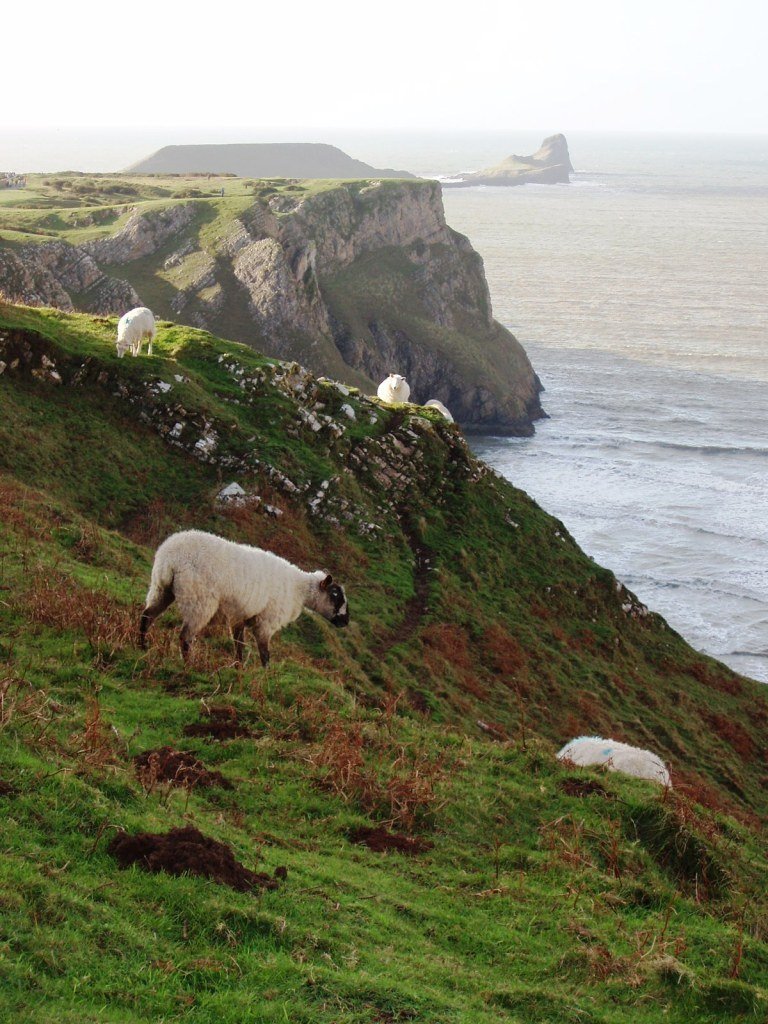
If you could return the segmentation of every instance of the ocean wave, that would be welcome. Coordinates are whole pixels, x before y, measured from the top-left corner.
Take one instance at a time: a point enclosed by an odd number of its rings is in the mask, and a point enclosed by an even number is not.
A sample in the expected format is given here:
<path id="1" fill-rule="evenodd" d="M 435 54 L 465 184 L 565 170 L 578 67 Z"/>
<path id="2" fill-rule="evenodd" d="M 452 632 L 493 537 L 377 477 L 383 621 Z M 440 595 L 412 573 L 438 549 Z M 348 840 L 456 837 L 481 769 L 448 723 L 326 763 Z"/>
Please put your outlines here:
<path id="1" fill-rule="evenodd" d="M 745 454 L 762 458 L 768 456 L 768 448 L 755 445 L 736 445 L 732 446 L 722 445 L 711 445 L 692 442 L 668 441 L 657 439 L 647 442 L 656 447 L 705 455 L 722 455 L 729 456 Z"/>

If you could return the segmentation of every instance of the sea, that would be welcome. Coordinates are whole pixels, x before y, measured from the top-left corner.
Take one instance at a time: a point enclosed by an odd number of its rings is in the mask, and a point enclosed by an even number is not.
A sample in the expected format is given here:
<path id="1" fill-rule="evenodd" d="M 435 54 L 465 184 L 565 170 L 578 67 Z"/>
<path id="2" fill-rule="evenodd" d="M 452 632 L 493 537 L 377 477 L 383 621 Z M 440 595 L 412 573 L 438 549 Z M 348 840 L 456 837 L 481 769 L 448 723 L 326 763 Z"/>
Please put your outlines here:
<path id="1" fill-rule="evenodd" d="M 572 133 L 565 125 L 543 130 L 476 132 L 357 132 L 309 129 L 57 129 L 53 132 L 0 132 L 0 170 L 119 170 L 165 144 L 186 142 L 327 141 L 370 163 L 445 179 L 493 165 L 512 153 L 531 154 L 554 129 L 566 134 L 575 171 L 570 185 L 443 189 L 447 222 L 468 237 L 483 258 L 495 315 L 522 342 L 545 389 L 541 399 L 548 415 L 530 439 L 472 438 L 475 452 L 562 521 L 578 543 L 699 650 L 756 679 L 768 682 L 768 137 Z"/>

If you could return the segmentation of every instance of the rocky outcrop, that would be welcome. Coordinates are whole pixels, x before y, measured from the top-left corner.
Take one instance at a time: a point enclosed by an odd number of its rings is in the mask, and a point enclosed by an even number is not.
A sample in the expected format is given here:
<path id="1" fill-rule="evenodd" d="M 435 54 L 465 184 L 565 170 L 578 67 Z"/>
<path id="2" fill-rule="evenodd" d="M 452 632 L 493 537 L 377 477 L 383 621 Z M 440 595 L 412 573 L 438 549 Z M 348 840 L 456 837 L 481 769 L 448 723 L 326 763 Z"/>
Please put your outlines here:
<path id="1" fill-rule="evenodd" d="M 532 433 L 532 421 L 543 414 L 538 400 L 541 386 L 520 344 L 494 319 L 482 261 L 467 239 L 446 225 L 439 183 L 426 181 L 400 182 L 380 180 L 346 182 L 327 189 L 284 189 L 255 200 L 225 220 L 215 200 L 139 206 L 118 233 L 76 246 L 59 241 L 0 251 L 0 290 L 12 301 L 118 315 L 135 305 L 149 304 L 156 316 L 177 320 L 243 342 L 274 356 L 298 360 L 315 372 L 348 381 L 370 393 L 390 371 L 407 375 L 414 403 L 439 398 L 465 428 L 517 434 Z M 218 216 L 216 233 L 200 229 Z"/>
<path id="2" fill-rule="evenodd" d="M 133 213 L 123 228 L 113 236 L 88 242 L 79 247 L 84 252 L 101 262 L 108 264 L 124 264 L 155 253 L 190 224 L 195 215 L 196 207 L 191 203 L 179 203 L 164 208 L 146 211 L 139 209 Z"/>
<path id="3" fill-rule="evenodd" d="M 8 300 L 34 306 L 51 306 L 68 311 L 80 310 L 102 315 L 121 313 L 139 304 L 139 296 L 129 282 L 107 276 L 87 253 L 65 242 L 54 241 L 40 245 L 24 246 L 16 250 L 0 249 L 0 295 L 4 295 Z"/>
<path id="4" fill-rule="evenodd" d="M 432 182 L 420 182 L 401 187 L 375 180 L 358 187 L 344 187 L 319 193 L 298 204 L 285 221 L 282 231 L 284 237 L 298 241 L 310 237 L 315 245 L 319 264 L 327 268 L 340 269 L 369 253 L 389 247 L 404 248 L 418 242 L 424 246 L 442 243 L 452 244 L 438 187 Z"/>
<path id="5" fill-rule="evenodd" d="M 314 249 L 311 244 L 292 253 L 273 238 L 269 237 L 253 241 L 238 251 L 232 262 L 234 275 L 247 292 L 254 321 L 265 335 L 275 337 L 274 348 L 282 348 L 280 340 L 286 333 L 301 332 L 310 337 L 315 331 L 329 339 L 330 333 L 326 311 L 318 297 L 316 290 L 313 296 L 306 291 L 306 278 L 314 275 Z"/>
<path id="6" fill-rule="evenodd" d="M 566 138 L 563 134 L 557 134 L 544 139 L 537 153 L 527 156 L 512 155 L 493 167 L 475 172 L 464 172 L 458 176 L 461 180 L 444 182 L 443 187 L 466 187 L 480 185 L 496 185 L 511 186 L 529 183 L 550 184 L 569 183 L 572 169 Z"/>

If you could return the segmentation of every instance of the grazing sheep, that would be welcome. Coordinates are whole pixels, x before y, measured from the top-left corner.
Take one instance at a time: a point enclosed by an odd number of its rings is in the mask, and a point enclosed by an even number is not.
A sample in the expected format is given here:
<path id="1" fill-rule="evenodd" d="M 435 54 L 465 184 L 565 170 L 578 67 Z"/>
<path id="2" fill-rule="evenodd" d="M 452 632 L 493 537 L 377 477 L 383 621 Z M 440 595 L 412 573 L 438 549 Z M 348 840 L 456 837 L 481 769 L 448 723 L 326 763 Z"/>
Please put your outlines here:
<path id="1" fill-rule="evenodd" d="M 438 400 L 434 399 L 430 399 L 425 403 L 425 407 L 434 409 L 441 413 L 446 420 L 450 422 L 454 422 L 454 419 L 450 412 L 445 405 Z"/>
<path id="2" fill-rule="evenodd" d="M 612 770 L 656 782 L 667 787 L 671 787 L 669 772 L 659 757 L 652 752 L 617 741 L 596 737 L 578 737 L 566 744 L 557 754 L 558 759 L 582 766 L 601 764 Z"/>
<path id="3" fill-rule="evenodd" d="M 184 621 L 180 639 L 182 655 L 187 661 L 194 638 L 219 612 L 232 628 L 237 662 L 243 661 L 245 626 L 255 633 L 262 666 L 269 663 L 269 642 L 273 635 L 298 617 L 304 607 L 317 612 L 339 628 L 349 623 L 348 605 L 344 591 L 325 571 L 305 572 L 272 552 L 236 543 L 203 531 L 191 530 L 173 534 L 162 543 L 155 554 L 150 585 L 140 623 L 140 647 L 146 648 L 146 635 L 153 621 L 175 600 Z"/>
<path id="4" fill-rule="evenodd" d="M 148 349 L 148 355 L 152 356 L 152 344 L 156 334 L 155 320 L 151 311 L 145 307 L 137 307 L 124 314 L 119 321 L 116 345 L 117 349 L 117 355 L 122 358 L 129 348 L 133 356 L 138 356 L 141 350 L 142 342 L 145 337 L 149 338 Z"/>
<path id="5" fill-rule="evenodd" d="M 408 401 L 410 394 L 410 388 L 404 376 L 394 373 L 390 373 L 388 377 L 379 386 L 377 390 L 378 398 L 382 401 L 389 404 L 396 403 L 403 403 Z"/>

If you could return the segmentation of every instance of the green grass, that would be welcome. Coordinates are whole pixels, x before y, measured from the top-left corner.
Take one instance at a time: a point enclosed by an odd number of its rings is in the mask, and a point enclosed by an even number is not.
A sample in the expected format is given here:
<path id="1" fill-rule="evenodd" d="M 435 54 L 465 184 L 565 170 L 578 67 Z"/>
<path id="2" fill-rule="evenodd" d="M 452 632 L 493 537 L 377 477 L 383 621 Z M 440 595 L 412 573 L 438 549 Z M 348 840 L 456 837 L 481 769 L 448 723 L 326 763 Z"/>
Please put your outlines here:
<path id="1" fill-rule="evenodd" d="M 231 226 L 232 219 L 253 205 L 254 199 L 264 201 L 276 195 L 305 199 L 336 189 L 340 183 L 331 179 L 305 180 L 298 184 L 290 179 L 266 179 L 253 181 L 229 176 L 184 175 L 74 174 L 31 174 L 27 176 L 27 189 L 0 189 L 0 241 L 23 240 L 32 243 L 58 238 L 77 244 L 114 233 L 138 206 L 148 210 L 179 201 L 192 201 L 214 210 L 214 225 L 200 236 L 204 245 L 215 246 Z"/>
<path id="2" fill-rule="evenodd" d="M 0 733 L 0 911 L 0 1017 L 27 1022 L 462 1022 L 761 1022 L 768 1010 L 764 750 L 768 717 L 765 689 L 691 650 L 658 616 L 625 616 L 612 574 L 595 565 L 531 499 L 478 466 L 453 427 L 410 406 L 391 411 L 349 396 L 359 418 L 339 437 L 301 427 L 296 401 L 336 414 L 343 398 L 330 386 L 310 382 L 296 392 L 273 360 L 190 328 L 162 323 L 154 358 L 116 359 L 113 321 L 0 305 L 0 357 L 27 352 L 0 376 Z M 178 657 L 176 613 L 158 619 L 146 654 L 135 646 L 135 629 L 155 546 L 172 529 L 196 526 L 274 549 L 308 568 L 327 567 L 346 585 L 353 617 L 346 631 L 306 615 L 275 639 L 271 668 L 233 668 L 229 641 L 219 627 L 207 632 L 189 668 Z M 275 891 L 244 895 L 204 879 L 119 870 L 107 848 L 116 830 L 160 832 L 189 823 L 228 845 L 249 869 L 289 873 Z M 553 753 L 571 735 L 598 732 L 652 747 L 670 763 L 676 789 L 558 765 Z M 131 758 L 165 744 L 190 751 L 233 783 L 233 789 L 143 788 Z M 432 842 L 416 857 L 377 853 L 349 841 L 353 828 L 383 822 Z M 225 704 L 248 722 L 254 736 L 221 743 L 183 734 L 212 705 Z M 218 509 L 213 496 L 232 478 L 281 508 L 283 516 Z M 210 462 L 193 454 L 201 423 L 217 431 L 219 442 Z M 425 584 L 414 571 L 415 539 L 432 552 Z M 329 479 L 328 514 L 312 516 L 306 504 Z M 401 482 L 378 480 L 376 459 L 399 467 Z M 64 379 L 59 385 L 37 372 L 44 353 Z M 166 429 L 181 418 L 188 425 L 174 444 Z M 301 490 L 281 490 L 275 472 L 287 475 Z M 578 796 L 580 785 L 597 781 L 604 791 Z M 159 379 L 173 384 L 170 393 L 151 390 Z M 395 463 L 398 443 L 414 449 Z"/>

